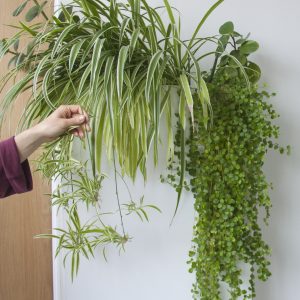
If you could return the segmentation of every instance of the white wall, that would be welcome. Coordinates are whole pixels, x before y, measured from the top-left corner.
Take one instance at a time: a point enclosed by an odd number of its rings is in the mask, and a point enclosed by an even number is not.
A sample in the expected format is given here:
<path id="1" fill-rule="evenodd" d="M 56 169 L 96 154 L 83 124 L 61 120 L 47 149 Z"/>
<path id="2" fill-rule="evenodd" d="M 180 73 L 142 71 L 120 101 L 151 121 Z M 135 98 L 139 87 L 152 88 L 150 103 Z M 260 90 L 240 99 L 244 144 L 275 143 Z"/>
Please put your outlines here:
<path id="1" fill-rule="evenodd" d="M 265 168 L 268 177 L 274 184 L 275 190 L 271 192 L 273 206 L 270 226 L 264 230 L 265 238 L 273 249 L 271 270 L 274 275 L 264 284 L 258 283 L 257 300 L 299 300 L 300 264 L 299 254 L 300 248 L 300 203 L 298 198 L 300 178 L 300 143 L 299 139 L 300 119 L 300 103 L 298 97 L 300 73 L 300 60 L 299 56 L 300 42 L 299 34 L 300 22 L 300 3 L 296 0 L 248 0 L 226 0 L 211 16 L 203 29 L 203 34 L 215 34 L 222 23 L 231 19 L 240 33 L 251 31 L 252 37 L 260 43 L 261 47 L 255 58 L 263 70 L 263 82 L 268 83 L 271 91 L 276 91 L 278 95 L 274 100 L 275 106 L 282 116 L 278 122 L 281 127 L 281 143 L 292 145 L 292 157 L 280 156 L 276 153 L 269 154 Z M 174 225 L 170 229 L 169 222 L 174 209 L 176 194 L 170 187 L 159 182 L 159 175 L 165 168 L 150 171 L 148 183 L 145 187 L 139 177 L 133 192 L 136 198 L 144 194 L 147 202 L 157 204 L 163 211 L 162 215 L 153 212 L 149 225 L 131 217 L 125 220 L 126 230 L 135 238 L 126 246 L 126 252 L 120 255 L 112 248 L 108 249 L 108 264 L 104 260 L 100 254 L 89 262 L 82 259 L 78 278 L 71 284 L 69 273 L 69 266 L 63 268 L 59 257 L 54 265 L 55 300 L 92 300 L 96 299 L 109 300 L 154 300 L 186 300 L 191 299 L 190 290 L 193 278 L 187 271 L 186 258 L 191 243 L 193 219 L 193 198 L 185 193 Z M 213 1 L 185 0 L 170 0 L 171 4 L 177 7 L 182 13 L 183 37 L 189 37 L 196 24 Z M 114 207 L 116 201 L 113 192 L 113 181 L 107 181 L 102 193 L 104 209 Z M 55 226 L 63 223 L 63 217 L 52 215 Z M 162 0 L 148 0 L 150 5 L 162 5 Z M 125 188 L 121 185 L 121 194 L 127 199 Z M 113 222 L 119 222 L 116 217 Z"/>

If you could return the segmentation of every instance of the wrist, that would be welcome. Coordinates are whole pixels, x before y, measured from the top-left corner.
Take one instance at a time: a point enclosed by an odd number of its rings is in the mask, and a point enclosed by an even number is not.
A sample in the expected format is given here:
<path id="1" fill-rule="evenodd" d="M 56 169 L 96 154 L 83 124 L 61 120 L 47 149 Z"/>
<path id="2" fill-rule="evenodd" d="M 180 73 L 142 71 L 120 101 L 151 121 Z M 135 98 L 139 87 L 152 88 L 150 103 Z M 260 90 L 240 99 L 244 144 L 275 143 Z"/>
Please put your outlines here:
<path id="1" fill-rule="evenodd" d="M 45 133 L 45 130 L 42 128 L 41 123 L 40 123 L 29 129 L 30 133 L 30 134 L 35 141 L 38 146 L 39 144 L 39 146 L 44 143 L 49 141 L 49 140 Z"/>
<path id="2" fill-rule="evenodd" d="M 31 128 L 26 130 L 15 136 L 15 142 L 19 153 L 20 161 L 21 162 L 22 162 L 30 156 L 41 144 L 45 142 L 44 136 L 39 127 L 35 126 Z"/>

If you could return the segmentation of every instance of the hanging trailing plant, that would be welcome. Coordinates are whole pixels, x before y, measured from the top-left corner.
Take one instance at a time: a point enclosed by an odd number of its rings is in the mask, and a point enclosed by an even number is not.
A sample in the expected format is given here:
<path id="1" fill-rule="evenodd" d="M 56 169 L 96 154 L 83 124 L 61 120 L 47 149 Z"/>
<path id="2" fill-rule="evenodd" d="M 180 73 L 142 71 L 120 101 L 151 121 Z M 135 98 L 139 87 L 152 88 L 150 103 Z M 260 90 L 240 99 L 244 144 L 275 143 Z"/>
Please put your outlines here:
<path id="1" fill-rule="evenodd" d="M 144 203 L 144 196 L 138 201 L 133 200 L 129 189 L 130 202 L 122 204 L 118 191 L 120 181 L 127 186 L 124 177 L 128 176 L 134 181 L 139 170 L 146 181 L 150 149 L 153 150 L 154 165 L 158 162 L 161 120 L 165 115 L 168 135 L 167 145 L 168 177 L 161 180 L 171 183 L 178 193 L 174 216 L 179 206 L 183 189 L 190 190 L 194 193 L 196 217 L 194 229 L 193 247 L 190 252 L 190 271 L 197 275 L 193 290 L 194 299 L 220 299 L 220 282 L 227 283 L 232 300 L 243 294 L 245 299 L 256 296 L 254 282 L 256 275 L 264 281 L 269 276 L 268 263 L 269 247 L 263 242 L 258 221 L 259 207 L 265 207 L 268 218 L 271 204 L 268 194 L 268 184 L 261 169 L 267 149 L 272 147 L 285 150 L 272 142 L 278 138 L 278 128 L 271 121 L 277 116 L 271 105 L 265 101 L 271 95 L 258 89 L 259 67 L 248 59 L 249 55 L 258 49 L 258 44 L 234 31 L 232 22 L 223 23 L 218 36 L 198 37 L 199 32 L 208 17 L 224 0 L 217 1 L 206 13 L 188 41 L 180 38 L 180 19 L 166 0 L 163 7 L 151 8 L 145 0 L 130 0 L 126 2 L 91 0 L 74 0 L 49 18 L 42 9 L 48 3 L 26 0 L 12 14 L 17 16 L 27 9 L 25 18 L 28 23 L 41 15 L 45 22 L 31 24 L 20 22 L 19 31 L 14 37 L 2 40 L 0 46 L 0 58 L 6 54 L 12 55 L 10 62 L 11 70 L 1 81 L 2 87 L 20 72 L 24 75 L 8 92 L 0 104 L 0 126 L 5 114 L 21 93 L 30 89 L 32 93 L 20 121 L 19 130 L 29 127 L 36 121 L 46 119 L 59 105 L 78 104 L 91 114 L 92 131 L 81 144 L 89 151 L 88 161 L 75 160 L 72 151 L 74 141 L 72 135 L 65 135 L 53 142 L 46 144 L 38 161 L 37 169 L 49 180 L 59 177 L 61 182 L 51 196 L 53 205 L 65 211 L 67 218 L 65 228 L 54 228 L 54 234 L 45 234 L 38 236 L 58 239 L 57 255 L 64 251 L 64 263 L 70 255 L 72 279 L 78 272 L 80 257 L 91 258 L 100 245 L 105 255 L 106 244 L 113 244 L 121 250 L 130 238 L 124 223 L 125 217 L 134 214 L 142 220 L 148 220 L 147 209 L 160 211 L 158 207 Z M 120 224 L 112 226 L 103 222 L 100 191 L 107 177 L 102 173 L 101 160 L 104 154 L 113 163 L 116 201 Z M 242 272 L 239 266 L 240 261 L 251 265 L 250 290 L 242 290 Z M 80 217 L 79 204 L 95 211 L 95 216 L 84 224 Z M 204 72 L 200 67 L 201 60 L 210 55 L 216 57 L 210 72 Z M 24 36 L 31 38 L 26 48 L 19 49 L 19 41 Z M 202 50 L 207 43 L 212 43 L 217 50 L 206 53 Z M 170 21 L 164 22 L 160 16 L 161 9 L 166 10 Z M 172 120 L 177 117 L 177 131 L 173 135 Z M 191 178 L 188 183 L 186 170 Z"/>
<path id="2" fill-rule="evenodd" d="M 266 215 L 264 219 L 266 225 L 270 214 L 271 202 L 269 195 L 269 184 L 263 171 L 264 160 L 269 149 L 274 148 L 282 153 L 291 151 L 289 147 L 285 148 L 278 145 L 279 127 L 273 122 L 278 116 L 269 100 L 273 95 L 260 88 L 257 82 L 261 72 L 259 66 L 249 60 L 249 55 L 258 49 L 258 43 L 235 32 L 232 22 L 228 22 L 220 27 L 220 45 L 228 51 L 230 55 L 222 56 L 218 46 L 213 67 L 204 77 L 207 82 L 213 111 L 212 125 L 207 129 L 203 124 L 203 117 L 198 102 L 194 107 L 194 130 L 191 129 L 187 142 L 189 150 L 187 162 L 187 169 L 191 177 L 190 184 L 184 183 L 185 188 L 193 192 L 195 200 L 194 207 L 196 214 L 194 229 L 193 245 L 189 255 L 190 272 L 196 273 L 196 280 L 192 290 L 194 298 L 203 300 L 222 299 L 221 285 L 227 289 L 230 299 L 254 299 L 256 295 L 255 290 L 255 278 L 266 281 L 271 274 L 269 270 L 271 249 L 264 241 L 259 223 L 259 213 L 261 208 L 265 209 Z M 167 177 L 167 181 L 177 189 L 179 188 L 181 174 L 178 165 L 181 155 L 181 139 L 182 129 L 178 120 L 175 144 L 176 148 L 175 153 L 178 159 L 171 162 L 168 168 L 171 172 Z M 243 70 L 238 66 L 243 64 Z"/>

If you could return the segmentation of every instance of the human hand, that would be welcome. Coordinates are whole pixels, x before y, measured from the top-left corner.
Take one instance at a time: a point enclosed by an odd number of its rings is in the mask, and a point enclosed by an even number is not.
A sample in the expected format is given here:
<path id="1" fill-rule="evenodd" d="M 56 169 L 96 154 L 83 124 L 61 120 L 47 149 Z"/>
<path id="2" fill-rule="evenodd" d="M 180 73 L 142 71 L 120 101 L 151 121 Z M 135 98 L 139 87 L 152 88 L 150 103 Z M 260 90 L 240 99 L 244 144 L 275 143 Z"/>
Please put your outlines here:
<path id="1" fill-rule="evenodd" d="M 87 113 L 78 105 L 63 105 L 58 108 L 47 118 L 40 123 L 36 125 L 36 128 L 39 132 L 42 137 L 44 142 L 48 142 L 53 140 L 57 138 L 61 135 L 68 131 L 75 136 L 82 138 L 85 136 L 85 131 L 90 131 L 89 118 Z"/>
<path id="2" fill-rule="evenodd" d="M 42 143 L 54 140 L 67 131 L 81 138 L 85 137 L 85 130 L 90 131 L 91 129 L 89 125 L 89 118 L 86 112 L 78 105 L 63 105 L 57 109 L 47 118 L 40 123 L 31 128 L 28 129 L 15 136 L 15 141 L 19 154 L 20 162 L 22 162 L 38 148 Z"/>

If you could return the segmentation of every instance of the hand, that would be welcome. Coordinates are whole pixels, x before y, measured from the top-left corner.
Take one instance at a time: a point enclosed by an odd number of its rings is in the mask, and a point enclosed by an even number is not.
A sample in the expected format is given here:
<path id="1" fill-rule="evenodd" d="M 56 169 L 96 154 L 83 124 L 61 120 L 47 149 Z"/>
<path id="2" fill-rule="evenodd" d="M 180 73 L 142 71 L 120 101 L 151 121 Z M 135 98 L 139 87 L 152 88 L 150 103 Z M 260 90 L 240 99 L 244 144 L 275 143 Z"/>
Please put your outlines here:
<path id="1" fill-rule="evenodd" d="M 36 126 L 36 130 L 37 128 L 46 143 L 47 142 L 54 140 L 64 133 L 69 130 L 70 133 L 81 138 L 85 137 L 85 130 L 90 131 L 89 118 L 86 112 L 78 105 L 62 105 L 57 109 L 47 118 L 37 125 Z"/>
<path id="2" fill-rule="evenodd" d="M 85 130 L 90 131 L 89 120 L 87 113 L 78 105 L 71 105 L 67 106 L 61 106 L 57 109 L 47 118 L 40 123 L 33 127 L 15 136 L 15 140 L 21 163 L 38 148 L 42 143 L 47 142 L 54 140 L 64 133 L 69 130 L 70 133 L 81 138 L 85 137 Z"/>

